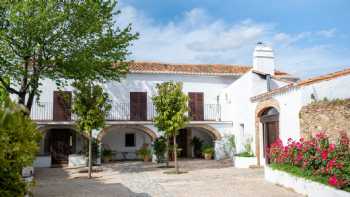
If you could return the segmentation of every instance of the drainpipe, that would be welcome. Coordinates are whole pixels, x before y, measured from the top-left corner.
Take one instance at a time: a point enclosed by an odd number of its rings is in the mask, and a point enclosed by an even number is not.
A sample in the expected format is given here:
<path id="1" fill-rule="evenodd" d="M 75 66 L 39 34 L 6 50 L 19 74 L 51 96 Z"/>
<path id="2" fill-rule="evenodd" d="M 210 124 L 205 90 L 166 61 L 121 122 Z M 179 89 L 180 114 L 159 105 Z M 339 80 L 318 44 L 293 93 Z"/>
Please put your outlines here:
<path id="1" fill-rule="evenodd" d="M 219 100 L 220 100 L 220 96 L 218 94 L 217 99 L 217 104 L 216 109 L 217 115 L 215 116 L 217 116 L 216 120 L 219 121 L 221 121 L 221 117 L 220 114 L 221 112 Z"/>
<path id="2" fill-rule="evenodd" d="M 268 92 L 271 91 L 271 76 L 272 75 L 268 74 L 266 75 L 267 89 Z"/>

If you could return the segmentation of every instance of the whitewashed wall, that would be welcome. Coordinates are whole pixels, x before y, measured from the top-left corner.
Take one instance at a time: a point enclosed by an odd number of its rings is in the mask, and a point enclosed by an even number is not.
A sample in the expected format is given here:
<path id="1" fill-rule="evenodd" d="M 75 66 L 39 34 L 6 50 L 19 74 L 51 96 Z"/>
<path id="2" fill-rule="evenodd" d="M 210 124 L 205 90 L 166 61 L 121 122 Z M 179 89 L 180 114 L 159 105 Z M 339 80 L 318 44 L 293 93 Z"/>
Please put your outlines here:
<path id="1" fill-rule="evenodd" d="M 322 100 L 326 97 L 328 100 L 339 99 L 343 99 L 350 98 L 350 75 L 341 77 L 330 80 L 320 82 L 309 85 L 291 89 L 287 92 L 278 94 L 272 97 L 277 100 L 279 104 L 280 108 L 279 136 L 285 145 L 290 137 L 295 140 L 299 140 L 301 135 L 300 128 L 300 122 L 299 115 L 300 109 L 304 106 L 309 104 L 314 101 L 311 95 L 313 94 L 316 100 Z M 260 135 L 260 150 L 263 150 L 262 135 Z M 254 102 L 252 106 L 256 106 L 257 102 Z M 261 154 L 261 161 L 264 161 Z M 260 162 L 263 164 L 265 162 Z"/>
<path id="2" fill-rule="evenodd" d="M 115 155 L 116 159 L 123 159 L 122 156 L 123 155 L 119 152 L 130 152 L 130 154 L 127 154 L 128 159 L 136 159 L 136 154 L 137 150 L 141 148 L 143 144 L 147 144 L 151 145 L 151 138 L 145 133 L 141 131 L 135 130 L 137 129 L 123 128 L 115 128 L 111 127 L 107 133 L 103 136 L 102 141 L 103 147 L 107 148 L 120 153 L 120 154 Z M 135 134 L 135 146 L 133 147 L 126 147 L 125 144 L 125 134 L 126 134 L 129 133 Z"/>
<path id="3" fill-rule="evenodd" d="M 252 144 L 252 148 L 255 153 L 254 143 L 255 145 L 255 111 L 256 105 L 251 103 L 250 98 L 256 95 L 263 93 L 267 91 L 267 83 L 265 78 L 251 71 L 249 71 L 240 78 L 233 83 L 223 91 L 221 92 L 220 97 L 220 102 L 228 105 L 229 106 L 222 111 L 224 119 L 225 120 L 233 122 L 233 133 L 236 137 L 236 144 L 237 152 L 241 152 L 244 151 L 244 146 L 249 138 L 253 139 Z M 286 85 L 286 83 L 272 79 L 272 88 L 277 88 Z"/>

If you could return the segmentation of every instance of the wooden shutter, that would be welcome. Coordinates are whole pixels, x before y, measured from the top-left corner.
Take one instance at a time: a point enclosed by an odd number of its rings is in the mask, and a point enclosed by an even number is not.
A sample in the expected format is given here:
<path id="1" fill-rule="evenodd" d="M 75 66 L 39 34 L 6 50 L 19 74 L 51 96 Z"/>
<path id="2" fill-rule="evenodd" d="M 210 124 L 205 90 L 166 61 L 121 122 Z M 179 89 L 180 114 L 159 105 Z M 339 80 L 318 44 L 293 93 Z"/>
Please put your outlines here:
<path id="1" fill-rule="evenodd" d="M 130 92 L 130 120 L 139 121 L 143 121 L 147 120 L 147 92 Z"/>
<path id="2" fill-rule="evenodd" d="M 67 121 L 71 120 L 71 107 L 72 93 L 69 91 L 54 91 L 53 98 L 53 120 L 56 121 Z"/>
<path id="3" fill-rule="evenodd" d="M 195 121 L 203 121 L 204 119 L 204 94 L 201 92 L 189 92 L 189 104 L 190 112 L 189 114 L 192 120 Z"/>

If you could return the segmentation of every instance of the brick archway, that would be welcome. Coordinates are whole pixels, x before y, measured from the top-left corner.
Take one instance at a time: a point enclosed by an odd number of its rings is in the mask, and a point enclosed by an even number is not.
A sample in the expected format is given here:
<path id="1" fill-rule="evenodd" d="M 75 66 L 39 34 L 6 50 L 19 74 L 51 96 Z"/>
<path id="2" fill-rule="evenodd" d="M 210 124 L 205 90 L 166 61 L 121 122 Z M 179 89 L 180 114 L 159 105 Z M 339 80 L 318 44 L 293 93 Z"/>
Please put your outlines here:
<path id="1" fill-rule="evenodd" d="M 255 139 L 256 149 L 257 165 L 259 166 L 261 165 L 260 156 L 261 151 L 260 148 L 260 136 L 262 132 L 260 126 L 260 118 L 263 112 L 267 109 L 271 107 L 275 108 L 279 113 L 280 111 L 280 107 L 279 103 L 276 99 L 270 98 L 272 99 L 265 100 L 258 103 L 256 107 L 255 114 Z"/>
<path id="2" fill-rule="evenodd" d="M 209 125 L 205 124 L 200 124 L 196 125 L 189 125 L 185 127 L 188 128 L 201 128 L 207 131 L 207 133 L 211 135 L 212 136 L 214 140 L 221 140 L 222 138 L 222 136 L 218 130 Z"/>
<path id="3" fill-rule="evenodd" d="M 152 140 L 153 141 L 157 139 L 157 134 L 152 130 L 144 126 L 140 125 L 112 125 L 105 128 L 98 134 L 97 139 L 99 141 L 101 141 L 104 136 L 110 131 L 111 131 L 111 128 L 126 128 L 135 129 L 143 132 L 147 134 Z"/>

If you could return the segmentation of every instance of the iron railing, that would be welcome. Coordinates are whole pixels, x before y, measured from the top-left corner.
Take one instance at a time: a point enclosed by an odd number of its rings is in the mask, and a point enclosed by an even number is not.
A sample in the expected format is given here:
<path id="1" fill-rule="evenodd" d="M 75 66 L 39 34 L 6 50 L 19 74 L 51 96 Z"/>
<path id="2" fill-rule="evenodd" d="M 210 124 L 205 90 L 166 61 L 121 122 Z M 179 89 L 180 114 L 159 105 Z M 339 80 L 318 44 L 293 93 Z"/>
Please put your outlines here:
<path id="1" fill-rule="evenodd" d="M 36 121 L 58 121 L 54 120 L 54 114 L 53 103 L 47 102 L 42 102 L 38 103 L 36 102 L 33 106 L 31 112 L 31 119 Z M 111 121 L 130 121 L 130 103 L 112 103 L 112 107 L 109 113 L 106 118 L 106 120 Z M 218 104 L 203 104 L 203 121 L 221 121 L 221 106 Z M 153 103 L 147 103 L 147 119 L 142 121 L 152 121 L 156 114 L 155 108 Z M 70 112 L 70 110 L 66 112 L 71 116 L 65 121 L 71 121 L 76 120 L 76 116 Z M 58 120 L 59 122 L 63 120 Z"/>

